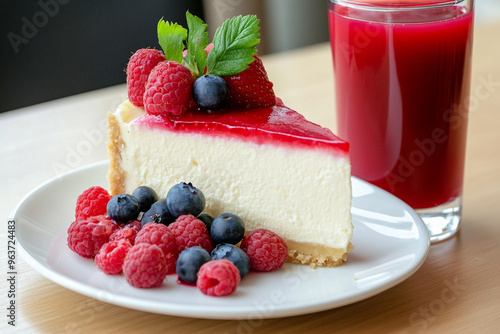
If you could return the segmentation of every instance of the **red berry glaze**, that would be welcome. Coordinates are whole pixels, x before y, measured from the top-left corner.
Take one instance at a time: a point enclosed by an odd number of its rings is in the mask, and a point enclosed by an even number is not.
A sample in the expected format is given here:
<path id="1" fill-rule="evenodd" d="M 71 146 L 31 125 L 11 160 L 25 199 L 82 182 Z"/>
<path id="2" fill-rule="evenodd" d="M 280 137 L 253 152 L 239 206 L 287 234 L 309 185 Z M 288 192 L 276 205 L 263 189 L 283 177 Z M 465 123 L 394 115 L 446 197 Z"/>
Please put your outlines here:
<path id="1" fill-rule="evenodd" d="M 198 278 L 196 284 L 197 286 L 204 294 L 212 296 L 224 296 L 232 294 L 237 288 L 241 280 L 238 269 L 231 261 L 224 259 L 219 260 L 214 260 L 207 262 L 201 266 L 198 272 Z"/>
<path id="2" fill-rule="evenodd" d="M 174 234 L 178 247 L 178 253 L 182 252 L 186 248 L 195 246 L 199 246 L 210 252 L 213 250 L 212 241 L 204 223 L 192 215 L 181 215 L 176 220 L 176 221 L 168 226 Z"/>
<path id="3" fill-rule="evenodd" d="M 268 78 L 267 73 L 260 58 L 256 55 L 254 55 L 255 60 L 251 63 L 247 69 L 235 75 L 223 77 L 228 84 L 230 92 L 230 99 L 229 104 L 231 107 L 249 109 L 249 108 L 266 107 L 274 106 L 276 103 L 276 98 L 273 89 L 273 83 Z"/>
<path id="4" fill-rule="evenodd" d="M 147 223 L 139 232 L 135 240 L 135 244 L 145 243 L 150 244 L 155 244 L 161 248 L 165 256 L 166 263 L 167 269 L 167 273 L 174 273 L 175 271 L 176 261 L 178 257 L 178 252 L 176 240 L 174 233 L 165 225 L 156 223 Z"/>
<path id="5" fill-rule="evenodd" d="M 190 106 L 192 102 L 192 87 L 194 82 L 194 78 L 188 68 L 183 65 L 173 61 L 165 61 L 158 64 L 151 72 L 146 85 L 146 89 L 144 95 L 144 108 L 148 114 L 157 115 L 167 115 L 174 116 L 183 114 Z"/>
<path id="6" fill-rule="evenodd" d="M 160 286 L 163 282 L 167 274 L 167 267 L 165 257 L 160 247 L 154 244 L 140 243 L 131 247 L 126 256 L 123 265 L 123 273 L 128 283 L 133 286 L 139 288 L 151 288 Z"/>
<path id="7" fill-rule="evenodd" d="M 85 219 L 94 216 L 103 215 L 107 213 L 107 209 L 106 208 L 107 204 L 111 198 L 111 196 L 108 191 L 101 187 L 97 186 L 94 186 L 89 188 L 79 195 L 77 199 L 75 211 L 75 220 Z"/>
<path id="8" fill-rule="evenodd" d="M 165 61 L 165 57 L 161 51 L 153 49 L 139 49 L 130 59 L 127 68 L 127 81 L 128 95 L 129 99 L 135 106 L 140 107 L 144 106 L 143 100 L 146 84 L 150 73 L 155 66 L 161 61 Z"/>
<path id="9" fill-rule="evenodd" d="M 273 271 L 282 267 L 288 256 L 288 249 L 286 244 L 282 238 L 273 232 L 265 229 L 258 229 L 253 231 L 252 231 L 244 237 L 240 245 L 241 249 L 249 256 L 250 262 L 250 268 L 257 271 Z"/>
<path id="10" fill-rule="evenodd" d="M 122 267 L 127 253 L 132 246 L 128 239 L 121 239 L 116 241 L 111 241 L 103 245 L 95 257 L 95 261 L 98 268 L 104 272 L 105 274 L 112 275 L 118 274 L 122 272 Z"/>

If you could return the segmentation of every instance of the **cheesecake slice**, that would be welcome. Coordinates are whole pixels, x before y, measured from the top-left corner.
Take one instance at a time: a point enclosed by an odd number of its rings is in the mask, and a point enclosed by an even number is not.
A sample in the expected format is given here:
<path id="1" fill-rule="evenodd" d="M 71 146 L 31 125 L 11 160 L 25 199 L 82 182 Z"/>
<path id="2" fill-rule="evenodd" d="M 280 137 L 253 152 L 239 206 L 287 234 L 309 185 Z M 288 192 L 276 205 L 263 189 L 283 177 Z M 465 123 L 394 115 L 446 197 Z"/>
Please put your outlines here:
<path id="1" fill-rule="evenodd" d="M 153 187 L 163 199 L 171 187 L 180 182 L 190 182 L 205 193 L 206 201 L 205 211 L 214 217 L 225 212 L 235 213 L 245 221 L 247 231 L 259 228 L 266 228 L 280 235 L 289 247 L 289 262 L 307 264 L 314 266 L 337 266 L 343 263 L 352 247 L 351 240 L 353 229 L 351 221 L 351 187 L 349 154 L 349 144 L 338 138 L 329 130 L 306 120 L 302 115 L 280 103 L 272 107 L 241 110 L 225 109 L 209 113 L 194 107 L 179 116 L 150 115 L 127 100 L 120 105 L 116 112 L 108 114 L 109 133 L 108 150 L 110 161 L 108 177 L 112 194 L 130 193 L 138 186 L 145 185 Z"/>

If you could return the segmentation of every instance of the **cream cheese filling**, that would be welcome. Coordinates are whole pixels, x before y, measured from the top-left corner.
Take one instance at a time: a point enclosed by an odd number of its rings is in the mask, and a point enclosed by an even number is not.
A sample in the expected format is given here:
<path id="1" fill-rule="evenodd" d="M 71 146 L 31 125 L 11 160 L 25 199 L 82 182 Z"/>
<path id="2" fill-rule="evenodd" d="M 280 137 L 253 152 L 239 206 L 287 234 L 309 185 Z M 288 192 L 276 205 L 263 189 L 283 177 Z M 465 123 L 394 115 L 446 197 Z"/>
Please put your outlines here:
<path id="1" fill-rule="evenodd" d="M 136 124 L 132 121 L 144 113 L 143 109 L 135 107 L 130 102 L 124 102 L 114 115 L 120 130 L 122 140 L 120 169 L 125 171 L 125 191 L 131 193 L 138 185 L 147 185 L 157 190 L 160 197 L 164 197 L 172 186 L 180 182 L 190 182 L 203 191 L 207 200 L 205 211 L 214 216 L 224 212 L 237 213 L 245 222 L 247 231 L 263 227 L 270 229 L 292 244 L 307 244 L 310 249 L 331 248 L 332 255 L 347 251 L 352 237 L 350 165 L 347 157 L 330 155 L 322 151 L 311 149 L 297 149 L 266 144 L 258 145 L 240 140 L 174 132 Z"/>

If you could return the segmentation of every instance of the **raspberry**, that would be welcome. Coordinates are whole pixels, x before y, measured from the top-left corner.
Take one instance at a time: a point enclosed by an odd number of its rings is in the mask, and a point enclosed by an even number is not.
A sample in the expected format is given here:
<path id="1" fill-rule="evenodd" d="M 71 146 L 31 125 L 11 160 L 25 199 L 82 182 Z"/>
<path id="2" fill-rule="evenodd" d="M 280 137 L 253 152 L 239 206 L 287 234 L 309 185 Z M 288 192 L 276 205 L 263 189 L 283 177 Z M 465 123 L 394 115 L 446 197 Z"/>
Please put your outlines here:
<path id="1" fill-rule="evenodd" d="M 108 216 L 106 215 L 103 215 L 99 216 L 94 216 L 99 219 L 98 228 L 103 228 L 103 233 L 107 234 L 108 240 L 108 242 L 112 234 L 119 230 L 120 229 L 120 225 L 115 221 Z"/>
<path id="2" fill-rule="evenodd" d="M 155 244 L 161 248 L 165 256 L 167 268 L 167 273 L 171 273 L 175 272 L 176 261 L 178 257 L 178 253 L 176 239 L 174 233 L 166 226 L 162 224 L 156 223 L 149 223 L 144 226 L 138 233 L 135 242 L 135 244 L 145 243 L 150 244 Z"/>
<path id="3" fill-rule="evenodd" d="M 135 240 L 138 232 L 140 231 L 141 227 L 141 222 L 139 221 L 133 221 L 127 224 L 122 228 L 117 229 L 110 237 L 109 241 L 116 241 L 124 239 L 126 239 L 133 245 L 135 244 Z"/>
<path id="4" fill-rule="evenodd" d="M 98 253 L 103 244 L 109 241 L 110 235 L 119 228 L 118 224 L 112 220 L 102 215 L 100 216 L 95 216 L 84 219 L 75 221 L 69 226 L 67 240 L 69 248 L 81 256 L 87 258 L 92 258 Z"/>
<path id="5" fill-rule="evenodd" d="M 139 49 L 130 59 L 127 68 L 127 81 L 128 95 L 129 99 L 135 106 L 140 107 L 144 106 L 143 100 L 145 89 L 149 74 L 156 65 L 161 61 L 165 61 L 165 57 L 161 51 L 153 49 Z"/>
<path id="6" fill-rule="evenodd" d="M 244 237 L 240 246 L 242 250 L 246 252 L 250 259 L 250 268 L 257 271 L 273 271 L 281 268 L 288 256 L 288 249 L 286 244 L 282 238 L 273 232 L 265 229 L 256 229 Z"/>
<path id="7" fill-rule="evenodd" d="M 93 216 L 102 215 L 106 214 L 106 208 L 107 204 L 111 198 L 111 196 L 108 191 L 98 186 L 93 186 L 86 190 L 78 196 L 76 205 L 75 214 L 75 219 L 78 220 L 82 219 L 86 219 Z"/>
<path id="8" fill-rule="evenodd" d="M 223 259 L 218 260 L 214 260 L 207 262 L 201 266 L 198 272 L 198 278 L 196 284 L 197 286 L 204 294 L 212 296 L 223 296 L 231 294 L 235 291 L 241 280 L 238 269 L 231 261 Z"/>
<path id="9" fill-rule="evenodd" d="M 175 236 L 178 247 L 178 253 L 182 252 L 186 248 L 195 246 L 199 246 L 210 252 L 213 250 L 212 241 L 204 223 L 192 215 L 181 215 L 176 220 L 176 221 L 168 226 L 174 234 Z"/>
<path id="10" fill-rule="evenodd" d="M 123 265 L 123 273 L 128 283 L 133 286 L 139 288 L 151 288 L 160 286 L 164 280 L 167 274 L 167 267 L 165 257 L 160 247 L 154 244 L 140 243 L 131 247 L 126 256 Z"/>
<path id="11" fill-rule="evenodd" d="M 187 67 L 174 61 L 165 61 L 158 64 L 151 72 L 148 79 L 144 95 L 144 108 L 148 114 L 159 115 L 179 115 L 185 112 L 189 107 L 192 102 L 192 88 L 194 81 L 192 74 Z"/>
<path id="12" fill-rule="evenodd" d="M 112 275 L 121 273 L 123 264 L 125 258 L 127 253 L 132 246 L 128 239 L 121 239 L 116 241 L 111 241 L 103 245 L 95 257 L 95 261 L 99 269 L 101 269 L 105 274 Z"/>

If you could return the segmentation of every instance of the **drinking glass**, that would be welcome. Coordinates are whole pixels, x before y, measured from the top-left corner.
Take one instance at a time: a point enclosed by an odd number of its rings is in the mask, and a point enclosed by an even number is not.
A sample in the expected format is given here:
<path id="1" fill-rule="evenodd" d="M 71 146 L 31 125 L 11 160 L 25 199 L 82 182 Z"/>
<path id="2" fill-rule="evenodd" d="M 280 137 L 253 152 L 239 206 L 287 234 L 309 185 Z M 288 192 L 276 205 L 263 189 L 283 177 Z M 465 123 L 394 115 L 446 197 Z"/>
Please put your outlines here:
<path id="1" fill-rule="evenodd" d="M 459 228 L 461 219 L 464 164 L 469 104 L 474 0 L 329 0 L 329 23 L 336 92 L 337 131 L 340 137 L 350 142 L 351 152 L 352 174 L 390 192 L 407 203 L 417 211 L 429 229 L 432 242 L 444 240 L 455 234 Z"/>

